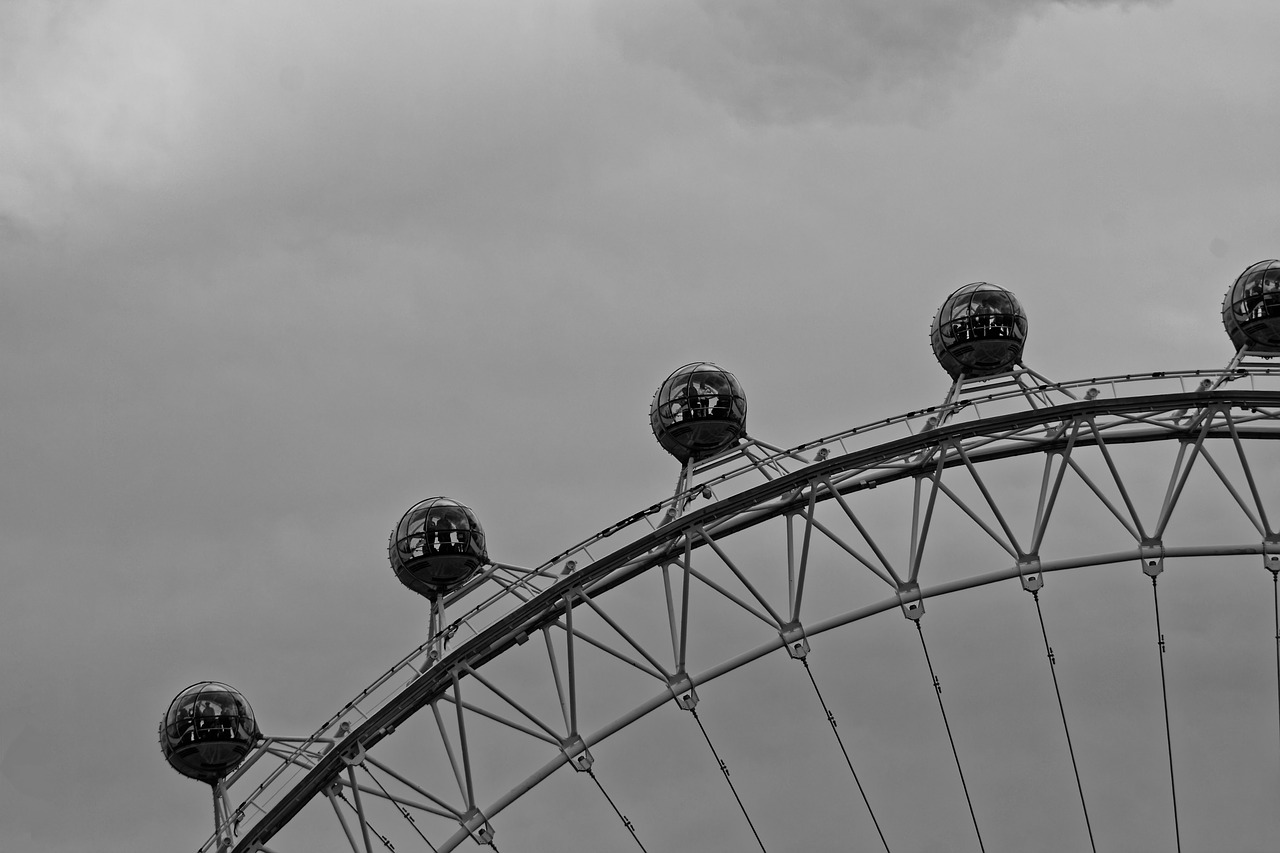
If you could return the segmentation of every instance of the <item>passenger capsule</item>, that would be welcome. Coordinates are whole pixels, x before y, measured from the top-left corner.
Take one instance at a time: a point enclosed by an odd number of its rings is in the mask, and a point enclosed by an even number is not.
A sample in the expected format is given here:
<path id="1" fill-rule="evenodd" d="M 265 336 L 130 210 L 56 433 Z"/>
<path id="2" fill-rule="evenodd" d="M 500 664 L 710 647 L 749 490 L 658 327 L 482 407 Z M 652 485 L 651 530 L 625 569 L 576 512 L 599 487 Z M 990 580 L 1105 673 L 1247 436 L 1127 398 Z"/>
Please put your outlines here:
<path id="1" fill-rule="evenodd" d="M 160 725 L 159 737 L 162 750 L 168 763 L 182 775 L 214 785 L 235 768 L 262 737 L 251 709 L 244 696 L 226 684 L 207 681 L 192 685 L 175 697 Z"/>
<path id="2" fill-rule="evenodd" d="M 650 414 L 651 428 L 659 444 L 683 464 L 711 457 L 735 445 L 745 433 L 747 402 L 742 387 L 732 374 L 711 363 L 699 362 L 680 367 L 663 382 L 652 400 Z"/>
<path id="3" fill-rule="evenodd" d="M 433 601 L 466 583 L 488 559 L 483 529 L 471 508 L 446 497 L 433 497 L 414 505 L 402 518 L 392 533 L 389 544 L 389 559 L 397 578 L 407 587 Z"/>
<path id="4" fill-rule="evenodd" d="M 1020 361 L 1026 339 L 1028 326 L 1027 315 L 1012 293 L 998 286 L 985 282 L 975 282 L 959 288 L 946 299 L 932 321 L 931 342 L 936 358 L 954 380 L 962 375 L 971 378 L 988 376 L 1008 371 Z"/>
<path id="5" fill-rule="evenodd" d="M 1280 259 L 1259 261 L 1245 269 L 1227 292 L 1222 307 L 1223 324 L 1234 346 L 1238 350 L 1247 347 L 1256 352 L 1280 355 Z"/>

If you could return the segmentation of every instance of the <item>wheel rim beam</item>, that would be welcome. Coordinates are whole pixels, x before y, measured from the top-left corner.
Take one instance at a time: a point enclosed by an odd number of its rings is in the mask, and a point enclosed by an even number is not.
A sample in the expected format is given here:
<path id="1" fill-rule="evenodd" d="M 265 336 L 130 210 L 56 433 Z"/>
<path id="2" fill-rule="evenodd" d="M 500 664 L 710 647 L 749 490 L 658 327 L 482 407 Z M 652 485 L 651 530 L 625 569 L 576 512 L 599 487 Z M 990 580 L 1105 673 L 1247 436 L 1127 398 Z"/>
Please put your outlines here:
<path id="1" fill-rule="evenodd" d="M 569 593 L 576 587 L 598 594 L 661 562 L 675 542 L 690 548 L 707 543 L 688 534 L 699 529 L 722 536 L 806 506 L 878 484 L 841 477 L 851 471 L 875 470 L 876 460 L 904 458 L 942 446 L 1036 426 L 1113 416 L 1131 431 L 1112 428 L 1106 444 L 1157 440 L 1178 431 L 1165 422 L 1132 415 L 1142 412 L 1169 412 L 1181 407 L 1201 411 L 1254 411 L 1280 406 L 1280 393 L 1234 390 L 1080 402 L 974 423 L 961 424 L 820 462 L 696 511 L 637 540 L 554 584 L 455 649 L 442 663 L 399 692 L 352 731 L 345 744 L 324 757 L 249 830 L 236 849 L 250 850 L 270 839 L 299 809 L 335 779 L 352 744 L 370 748 L 417 710 L 440 698 L 456 679 L 459 665 L 475 669 L 516 643 L 518 636 L 554 623 L 563 609 L 579 605 Z M 981 576 L 937 585 L 919 593 L 924 598 L 1018 576 L 1019 566 Z M 1274 429 L 1258 429 L 1231 421 L 1227 429 L 1206 424 L 1203 436 L 1230 439 L 1238 446 L 1240 438 L 1280 438 Z M 983 460 L 1055 450 L 1071 439 L 1061 432 L 1038 443 L 983 451 Z M 1165 550 L 1165 557 L 1263 553 L 1262 544 L 1236 544 Z M 1140 548 L 1113 554 L 1042 563 L 1042 572 L 1140 558 Z M 696 680 L 709 680 L 783 646 L 780 638 L 746 654 L 742 661 L 705 670 Z M 846 616 L 805 627 L 814 634 L 896 606 L 901 599 L 890 596 L 862 616 Z M 660 693 L 616 726 L 595 732 L 589 742 L 595 742 L 671 699 Z M 899 479 L 919 473 L 920 467 L 899 466 L 884 476 Z M 568 760 L 560 754 L 546 765 L 544 777 Z M 941 458 L 942 468 L 966 464 L 966 460 Z M 491 807 L 501 808 L 519 796 L 498 799 Z M 1080 437 L 1081 444 L 1098 442 L 1096 425 L 1093 439 Z M 520 794 L 536 783 L 518 785 Z"/>

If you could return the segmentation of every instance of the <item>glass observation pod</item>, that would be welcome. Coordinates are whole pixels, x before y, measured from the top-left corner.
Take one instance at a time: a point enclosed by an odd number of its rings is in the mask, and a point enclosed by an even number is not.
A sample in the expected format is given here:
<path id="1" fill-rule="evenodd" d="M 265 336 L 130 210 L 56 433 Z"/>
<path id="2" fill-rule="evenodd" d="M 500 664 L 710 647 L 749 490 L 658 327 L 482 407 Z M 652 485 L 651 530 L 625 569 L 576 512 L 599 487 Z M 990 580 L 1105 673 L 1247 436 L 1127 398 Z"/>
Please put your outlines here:
<path id="1" fill-rule="evenodd" d="M 488 560 L 483 529 L 473 511 L 466 506 L 446 497 L 432 497 L 414 505 L 402 518 L 392 534 L 389 546 L 389 559 L 397 577 L 405 586 L 433 600 L 463 585 Z"/>
<path id="2" fill-rule="evenodd" d="M 200 682 L 185 689 L 172 701 L 160 727 L 160 743 L 166 759 L 175 770 L 187 777 L 214 784 L 231 772 L 244 758 L 261 737 L 252 709 L 242 694 L 225 684 L 217 682 Z"/>
<path id="3" fill-rule="evenodd" d="M 683 463 L 713 456 L 736 444 L 745 433 L 747 402 L 741 385 L 732 374 L 711 363 L 699 362 L 680 367 L 665 380 L 653 398 L 650 415 L 652 430 L 661 446 Z"/>
<path id="4" fill-rule="evenodd" d="M 1280 260 L 1263 260 L 1250 266 L 1238 277 L 1225 296 L 1222 310 L 1224 327 L 1237 351 L 1247 346 L 1255 352 L 1280 353 Z"/>
<path id="5" fill-rule="evenodd" d="M 1027 336 L 1028 324 L 1026 313 L 1012 293 L 996 285 L 985 282 L 975 282 L 959 288 L 946 299 L 934 318 L 931 333 L 931 341 L 935 356 L 952 378 L 989 376 L 1010 370 L 1020 360 Z"/>

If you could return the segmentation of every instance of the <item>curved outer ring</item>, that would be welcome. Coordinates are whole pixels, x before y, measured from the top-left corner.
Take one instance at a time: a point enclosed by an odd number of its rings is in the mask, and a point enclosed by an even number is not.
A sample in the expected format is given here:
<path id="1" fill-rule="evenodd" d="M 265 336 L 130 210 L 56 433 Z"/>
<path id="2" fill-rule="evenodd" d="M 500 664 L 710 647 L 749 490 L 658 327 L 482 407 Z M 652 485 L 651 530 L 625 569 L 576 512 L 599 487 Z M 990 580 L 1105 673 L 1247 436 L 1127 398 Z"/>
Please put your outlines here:
<path id="1" fill-rule="evenodd" d="M 565 594 L 573 588 L 604 580 L 592 587 L 593 593 L 607 590 L 663 561 L 674 543 L 690 529 L 733 518 L 737 522 L 720 530 L 739 531 L 808 504 L 807 483 L 851 470 L 877 468 L 877 461 L 992 431 L 1068 421 L 1081 416 L 1116 414 L 1216 405 L 1247 409 L 1280 407 L 1280 391 L 1233 390 L 1182 393 L 1084 401 L 954 425 L 824 460 L 676 519 L 649 534 L 562 579 L 464 643 L 374 712 L 299 780 L 235 846 L 233 853 L 250 853 L 269 840 L 345 769 L 344 757 L 371 747 L 452 686 L 453 673 L 462 665 L 476 669 L 518 643 L 517 635 L 534 632 L 563 612 Z M 919 589 L 921 599 L 1018 576 L 1018 566 Z M 1044 572 L 1140 559 L 1140 547 L 1128 551 L 1042 562 Z M 1164 548 L 1165 557 L 1263 554 L 1261 540 L 1254 544 Z M 805 628 L 810 636 L 900 605 L 896 596 Z M 486 814 L 491 817 L 569 760 L 562 753 L 498 800 Z M 781 637 L 695 676 L 694 684 L 712 679 L 783 646 Z M 1066 436 L 1034 446 L 1023 445 L 970 456 L 975 461 L 1044 452 L 1066 445 Z M 1153 428 L 1109 443 L 1157 441 L 1183 437 L 1167 430 Z M 660 692 L 626 719 L 634 720 L 672 700 L 672 694 Z M 844 493 L 915 475 L 919 471 L 903 470 L 872 483 L 864 481 L 839 489 Z M 587 738 L 588 745 L 602 740 L 626 723 L 619 723 Z M 450 849 L 467 834 L 463 829 L 443 847 Z M 832 499 L 836 493 L 824 487 L 815 500 Z M 1092 443 L 1080 438 L 1076 445 Z M 1280 439 L 1280 433 L 1266 437 Z"/>

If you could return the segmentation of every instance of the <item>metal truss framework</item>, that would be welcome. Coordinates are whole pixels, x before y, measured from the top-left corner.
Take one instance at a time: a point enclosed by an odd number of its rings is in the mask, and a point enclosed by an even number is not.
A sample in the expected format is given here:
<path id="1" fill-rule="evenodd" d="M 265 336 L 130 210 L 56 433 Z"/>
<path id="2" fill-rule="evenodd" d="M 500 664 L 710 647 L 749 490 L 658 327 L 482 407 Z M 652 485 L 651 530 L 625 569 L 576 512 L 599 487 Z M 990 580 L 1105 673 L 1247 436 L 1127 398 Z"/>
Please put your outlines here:
<path id="1" fill-rule="evenodd" d="M 669 702 L 694 712 L 698 687 L 778 650 L 804 661 L 812 637 L 895 608 L 918 625 L 928 599 L 1013 578 L 1037 598 L 1047 573 L 1133 561 L 1155 582 L 1168 558 L 1254 554 L 1272 574 L 1280 571 L 1280 509 L 1267 507 L 1250 457 L 1256 441 L 1280 438 L 1280 391 L 1221 390 L 1113 397 L 1068 394 L 1053 400 L 1043 387 L 1028 409 L 936 427 L 837 455 L 848 434 L 782 451 L 755 442 L 742 455 L 765 481 L 678 516 L 601 558 L 579 565 L 558 559 L 532 570 L 495 563 L 485 574 L 512 606 L 438 658 L 415 664 L 429 644 L 414 651 L 304 742 L 268 741 L 225 786 L 237 785 L 259 759 L 274 758 L 277 768 L 234 810 L 223 789 L 218 812 L 227 828 L 202 848 L 212 852 L 232 839 L 236 853 L 261 850 L 317 795 L 327 798 L 354 853 L 392 846 L 371 823 L 370 801 L 390 803 L 412 826 L 427 850 L 450 851 L 469 838 L 484 845 L 495 843 L 493 819 L 563 765 L 591 774 L 592 747 Z M 1193 474 L 1222 486 L 1223 501 L 1248 522 L 1252 538 L 1219 543 L 1176 543 L 1165 540 Z M 1129 545 L 1106 553 L 1044 553 L 1066 483 L 1106 514 Z M 759 641 L 709 662 L 692 641 L 709 604 L 738 612 Z M 509 766 L 505 782 L 480 786 L 475 769 L 488 740 L 476 733 L 494 726 L 528 745 L 541 763 Z M 1173 457 L 1159 500 L 1146 502 L 1119 459 L 1125 446 L 1164 442 Z M 428 721 L 449 769 L 442 777 L 398 764 L 394 733 L 412 718 Z M 601 717 L 599 696 L 584 710 L 588 668 L 607 660 L 641 686 Z M 836 601 L 807 595 L 819 574 L 862 574 L 884 591 L 878 598 Z M 1017 459 L 1039 471 L 1034 510 L 1012 506 L 992 462 Z M 959 525 L 999 557 L 976 568 L 954 565 L 943 542 Z M 509 678 L 488 664 L 527 645 L 524 661 L 541 660 L 536 678 Z M 762 562 L 734 546 L 751 529 L 776 542 L 783 561 Z M 529 693 L 531 680 L 554 693 L 555 717 Z M 634 629 L 636 608 L 663 638 Z M 893 512 L 869 512 L 889 500 Z M 657 580 L 642 586 L 631 581 L 646 575 Z M 901 520 L 897 527 L 883 523 L 885 514 Z"/>

